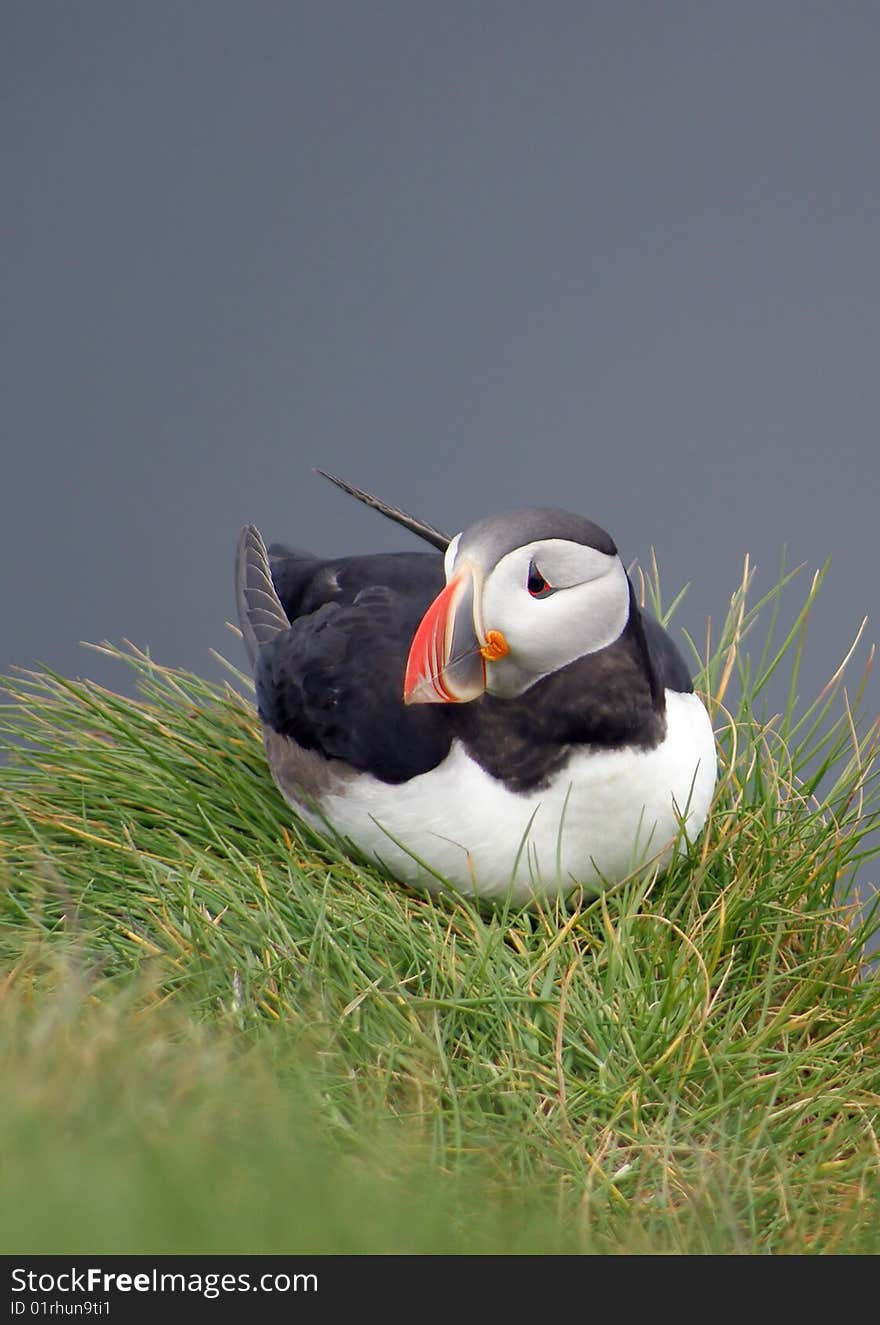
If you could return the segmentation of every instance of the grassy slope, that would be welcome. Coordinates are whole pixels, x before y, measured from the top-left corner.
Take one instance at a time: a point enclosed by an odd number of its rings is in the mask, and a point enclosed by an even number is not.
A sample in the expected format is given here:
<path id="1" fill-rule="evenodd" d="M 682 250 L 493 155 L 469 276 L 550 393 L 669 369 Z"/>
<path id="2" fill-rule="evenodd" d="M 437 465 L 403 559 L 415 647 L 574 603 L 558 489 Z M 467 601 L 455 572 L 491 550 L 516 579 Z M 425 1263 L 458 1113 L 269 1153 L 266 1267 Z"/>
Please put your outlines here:
<path id="1" fill-rule="evenodd" d="M 144 695 L 138 702 L 45 672 L 12 680 L 4 724 L 31 744 L 0 771 L 0 953 L 5 971 L 0 1017 L 4 1061 L 2 1245 L 14 1251 L 267 1251 L 880 1250 L 878 981 L 866 975 L 861 951 L 874 923 L 841 907 L 841 889 L 873 846 L 878 817 L 873 732 L 864 733 L 838 684 L 811 710 L 796 710 L 797 666 L 814 584 L 788 635 L 749 664 L 740 645 L 752 622 L 742 587 L 702 677 L 718 726 L 723 776 L 713 817 L 700 843 L 663 878 L 632 882 L 595 901 L 552 914 L 483 912 L 462 900 L 432 901 L 408 892 L 297 827 L 270 782 L 251 709 L 235 694 L 129 653 Z M 786 710 L 768 722 L 759 712 L 772 676 L 790 681 Z M 721 703 L 738 671 L 742 698 L 731 717 Z M 772 622 L 781 589 L 762 606 Z"/>

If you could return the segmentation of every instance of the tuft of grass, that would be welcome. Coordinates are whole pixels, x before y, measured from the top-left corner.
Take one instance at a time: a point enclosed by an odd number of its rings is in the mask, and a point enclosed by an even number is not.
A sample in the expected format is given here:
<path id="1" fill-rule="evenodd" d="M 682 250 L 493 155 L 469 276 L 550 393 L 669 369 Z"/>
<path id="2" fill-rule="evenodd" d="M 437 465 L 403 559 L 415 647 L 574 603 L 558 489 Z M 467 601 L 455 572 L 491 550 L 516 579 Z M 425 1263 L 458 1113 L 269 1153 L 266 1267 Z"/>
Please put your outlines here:
<path id="1" fill-rule="evenodd" d="M 539 911 L 487 910 L 456 897 L 438 901 L 408 891 L 296 822 L 272 785 L 252 708 L 238 691 L 159 664 L 135 649 L 103 649 L 138 672 L 138 700 L 44 670 L 8 679 L 0 719 L 11 755 L 0 773 L 0 1042 L 11 1090 L 0 1105 L 8 1246 L 22 1252 L 265 1251 L 879 1251 L 880 985 L 866 962 L 877 910 L 852 890 L 878 852 L 877 730 L 860 717 L 862 681 L 849 693 L 842 667 L 812 704 L 797 701 L 800 659 L 821 572 L 780 632 L 790 574 L 752 607 L 748 565 L 717 638 L 698 650 L 700 685 L 717 725 L 721 780 L 706 832 L 663 876 L 633 879 L 593 900 Z M 643 591 L 666 620 L 655 567 Z M 746 647 L 769 616 L 757 655 Z"/>

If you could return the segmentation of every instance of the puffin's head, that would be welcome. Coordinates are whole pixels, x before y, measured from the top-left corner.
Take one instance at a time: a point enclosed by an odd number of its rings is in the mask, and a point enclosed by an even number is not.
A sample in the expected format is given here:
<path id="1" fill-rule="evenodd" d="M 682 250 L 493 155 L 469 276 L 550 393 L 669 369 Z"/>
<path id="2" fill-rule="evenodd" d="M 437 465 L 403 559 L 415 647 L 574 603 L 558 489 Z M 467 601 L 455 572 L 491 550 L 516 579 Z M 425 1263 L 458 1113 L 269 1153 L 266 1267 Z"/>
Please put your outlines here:
<path id="1" fill-rule="evenodd" d="M 625 628 L 630 614 L 630 585 L 611 536 L 590 521 L 556 509 L 530 508 L 483 519 L 451 540 L 445 556 L 446 585 L 428 609 L 413 638 L 405 673 L 404 694 L 405 703 L 467 702 L 484 693 L 508 698 L 520 695 L 543 676 L 614 642 Z"/>

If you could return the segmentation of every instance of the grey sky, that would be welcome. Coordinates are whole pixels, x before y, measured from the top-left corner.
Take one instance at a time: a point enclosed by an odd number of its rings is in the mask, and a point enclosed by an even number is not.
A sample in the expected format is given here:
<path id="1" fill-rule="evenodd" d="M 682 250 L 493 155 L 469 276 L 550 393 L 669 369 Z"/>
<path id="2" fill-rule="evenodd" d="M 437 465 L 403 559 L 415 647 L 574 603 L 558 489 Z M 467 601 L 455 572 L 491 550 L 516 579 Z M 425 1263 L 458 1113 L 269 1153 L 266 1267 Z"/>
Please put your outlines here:
<path id="1" fill-rule="evenodd" d="M 332 553 L 415 545 L 310 474 L 321 464 L 452 531 L 489 512 L 527 504 L 569 506 L 609 528 L 627 561 L 657 549 L 668 591 L 694 582 L 679 621 L 702 635 L 707 612 L 720 618 L 748 550 L 768 587 L 785 543 L 791 561 L 834 561 L 808 657 L 807 680 L 819 686 L 865 613 L 876 615 L 876 515 L 880 458 L 880 7 L 875 3 L 663 3 L 233 3 L 5 2 L 0 21 L 3 261 L 0 669 L 38 659 L 127 688 L 127 674 L 80 649 L 77 640 L 131 637 L 164 661 L 211 673 L 211 646 L 243 659 L 223 626 L 232 613 L 231 562 L 239 524 L 254 520 L 266 535 Z"/>

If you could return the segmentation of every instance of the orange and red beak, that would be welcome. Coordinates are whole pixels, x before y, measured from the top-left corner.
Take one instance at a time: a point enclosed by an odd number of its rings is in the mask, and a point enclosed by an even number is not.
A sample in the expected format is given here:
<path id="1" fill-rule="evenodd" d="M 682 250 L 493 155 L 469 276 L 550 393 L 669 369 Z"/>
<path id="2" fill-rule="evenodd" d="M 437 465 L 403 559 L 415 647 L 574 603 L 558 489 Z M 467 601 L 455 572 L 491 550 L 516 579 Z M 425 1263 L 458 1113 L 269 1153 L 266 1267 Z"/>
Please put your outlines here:
<path id="1" fill-rule="evenodd" d="M 406 665 L 403 696 L 405 704 L 470 702 L 486 690 L 486 656 L 486 643 L 480 623 L 481 574 L 470 562 L 465 561 L 427 610 L 414 636 Z"/>

